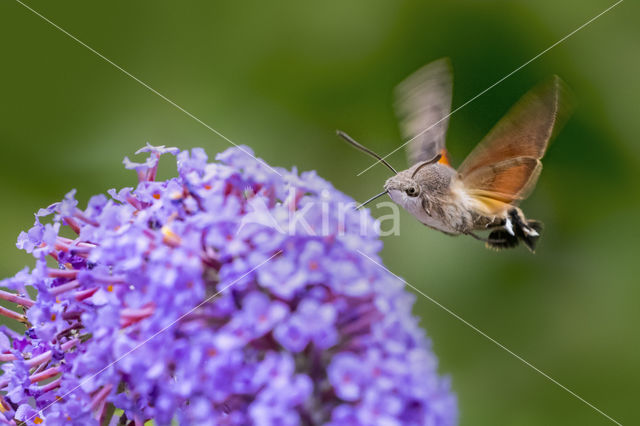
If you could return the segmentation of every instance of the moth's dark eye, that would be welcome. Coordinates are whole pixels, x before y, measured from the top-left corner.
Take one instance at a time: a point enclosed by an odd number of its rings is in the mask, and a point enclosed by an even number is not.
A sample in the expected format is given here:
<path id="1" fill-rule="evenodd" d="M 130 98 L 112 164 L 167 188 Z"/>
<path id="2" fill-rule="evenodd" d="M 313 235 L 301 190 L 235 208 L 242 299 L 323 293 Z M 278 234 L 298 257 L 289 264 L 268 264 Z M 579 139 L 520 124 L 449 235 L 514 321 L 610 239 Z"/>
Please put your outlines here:
<path id="1" fill-rule="evenodd" d="M 406 194 L 411 197 L 414 197 L 418 195 L 418 189 L 415 187 L 412 186 L 406 189 Z"/>

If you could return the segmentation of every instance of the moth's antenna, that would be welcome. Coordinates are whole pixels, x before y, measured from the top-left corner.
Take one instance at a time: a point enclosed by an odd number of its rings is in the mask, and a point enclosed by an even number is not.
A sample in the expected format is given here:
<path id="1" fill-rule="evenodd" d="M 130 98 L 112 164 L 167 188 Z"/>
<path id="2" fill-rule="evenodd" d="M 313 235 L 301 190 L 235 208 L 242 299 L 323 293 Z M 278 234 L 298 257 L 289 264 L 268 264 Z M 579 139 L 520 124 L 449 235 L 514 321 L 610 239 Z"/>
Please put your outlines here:
<path id="1" fill-rule="evenodd" d="M 377 154 L 368 148 L 359 143 L 347 134 L 340 130 L 336 130 L 337 134 L 344 139 L 349 143 L 358 149 L 366 153 L 375 158 L 381 162 L 391 170 L 395 174 L 399 174 L 387 161 Z"/>
<path id="2" fill-rule="evenodd" d="M 430 160 L 428 160 L 419 165 L 414 171 L 411 177 L 414 178 L 418 171 L 424 167 L 428 165 L 430 165 L 437 162 L 441 159 L 442 155 L 438 153 L 435 157 Z"/>
<path id="3" fill-rule="evenodd" d="M 359 209 L 374 200 L 388 193 L 386 190 L 374 196 L 356 207 L 356 210 Z"/>

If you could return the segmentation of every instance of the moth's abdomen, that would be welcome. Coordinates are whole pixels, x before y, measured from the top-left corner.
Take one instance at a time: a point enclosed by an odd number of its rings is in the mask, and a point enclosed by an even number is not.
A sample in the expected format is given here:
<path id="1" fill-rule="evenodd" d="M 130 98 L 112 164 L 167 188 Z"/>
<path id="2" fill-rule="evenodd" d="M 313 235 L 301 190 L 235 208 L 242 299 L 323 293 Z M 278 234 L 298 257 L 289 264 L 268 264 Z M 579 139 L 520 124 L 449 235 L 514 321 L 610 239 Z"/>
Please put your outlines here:
<path id="1" fill-rule="evenodd" d="M 522 241 L 532 253 L 534 252 L 542 230 L 542 223 L 538 221 L 525 219 L 521 211 L 513 207 L 508 213 L 503 225 L 500 229 L 495 230 L 490 233 L 486 244 L 488 248 L 497 249 L 514 248 Z"/>

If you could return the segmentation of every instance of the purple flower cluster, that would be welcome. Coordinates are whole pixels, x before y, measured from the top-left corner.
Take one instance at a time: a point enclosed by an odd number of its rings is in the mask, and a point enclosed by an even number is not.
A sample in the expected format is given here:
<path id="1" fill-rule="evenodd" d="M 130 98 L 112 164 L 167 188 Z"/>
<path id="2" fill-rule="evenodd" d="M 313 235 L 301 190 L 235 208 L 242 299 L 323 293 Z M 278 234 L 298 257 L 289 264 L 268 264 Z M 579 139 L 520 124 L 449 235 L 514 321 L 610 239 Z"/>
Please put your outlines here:
<path id="1" fill-rule="evenodd" d="M 0 308 L 0 314 L 16 320 L 15 327 L 0 329 L 0 424 L 92 425 L 105 424 L 141 425 L 152 418 L 159 425 L 181 424 L 214 425 L 455 425 L 457 406 L 447 380 L 437 376 L 437 363 L 428 341 L 411 312 L 414 299 L 398 280 L 363 255 L 377 260 L 380 247 L 376 222 L 367 214 L 343 206 L 353 206 L 353 201 L 312 172 L 302 173 L 272 168 L 248 155 L 249 148 L 232 148 L 218 155 L 211 164 L 202 148 L 179 152 L 176 148 L 146 146 L 149 158 L 143 164 L 124 159 L 125 166 L 138 172 L 139 185 L 92 197 L 83 211 L 71 192 L 60 202 L 36 213 L 34 227 L 20 235 L 16 246 L 34 255 L 35 265 L 0 283 L 11 291 L 0 291 L 0 297 L 20 309 Z M 155 182 L 159 157 L 166 152 L 177 156 L 178 177 Z"/>

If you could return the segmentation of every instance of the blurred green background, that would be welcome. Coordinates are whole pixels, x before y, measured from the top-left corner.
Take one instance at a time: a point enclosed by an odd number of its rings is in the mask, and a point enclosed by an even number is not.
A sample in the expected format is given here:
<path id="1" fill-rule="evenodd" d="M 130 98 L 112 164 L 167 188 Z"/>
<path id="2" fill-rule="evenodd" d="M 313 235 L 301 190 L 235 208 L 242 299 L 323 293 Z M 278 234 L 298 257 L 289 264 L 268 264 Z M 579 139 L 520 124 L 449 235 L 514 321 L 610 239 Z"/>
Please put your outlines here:
<path id="1" fill-rule="evenodd" d="M 30 0 L 29 5 L 237 143 L 248 144 L 270 164 L 316 170 L 343 191 L 361 200 L 379 191 L 389 173 L 379 165 L 359 178 L 355 176 L 372 161 L 339 140 L 333 131 L 339 127 L 382 154 L 402 143 L 391 105 L 393 86 L 418 67 L 441 56 L 450 56 L 455 70 L 454 109 L 611 5 L 613 1 L 491 1 L 413 2 L 409 1 L 239 2 L 102 2 Z M 578 101 L 577 111 L 548 152 L 538 188 L 523 206 L 528 216 L 545 221 L 545 232 L 535 256 L 522 249 L 495 254 L 471 238 L 452 238 L 427 229 L 403 212 L 400 237 L 386 237 L 383 258 L 389 268 L 620 422 L 639 425 L 640 340 L 637 326 L 640 319 L 640 225 L 639 168 L 640 6 L 627 0 L 451 117 L 448 144 L 456 164 L 514 102 L 534 84 L 556 72 L 570 85 Z M 83 203 L 93 194 L 135 183 L 135 174 L 124 170 L 120 161 L 145 143 L 205 148 L 211 155 L 227 148 L 229 144 L 14 1 L 0 2 L 0 88 L 1 195 L 0 224 L 0 277 L 10 276 L 32 259 L 15 249 L 16 234 L 32 225 L 34 211 L 61 198 L 70 188 L 76 188 Z M 419 296 L 415 308 L 434 343 L 442 372 L 450 375 L 460 403 L 461 425 L 605 425 L 611 422 L 427 300 Z M 390 158 L 398 168 L 405 166 L 404 151 Z"/>

